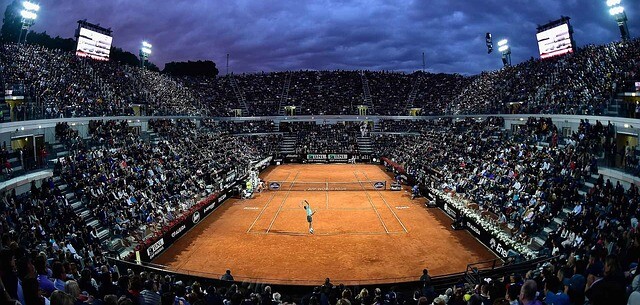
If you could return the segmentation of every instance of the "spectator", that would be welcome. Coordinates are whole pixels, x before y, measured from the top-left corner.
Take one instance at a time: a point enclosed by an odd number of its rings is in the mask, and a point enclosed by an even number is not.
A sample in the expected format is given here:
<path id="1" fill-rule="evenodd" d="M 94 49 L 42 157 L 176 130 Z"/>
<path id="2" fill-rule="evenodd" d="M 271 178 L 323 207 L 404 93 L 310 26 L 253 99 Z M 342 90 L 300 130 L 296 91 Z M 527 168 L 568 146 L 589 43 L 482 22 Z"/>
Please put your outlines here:
<path id="1" fill-rule="evenodd" d="M 221 276 L 221 280 L 226 281 L 234 281 L 234 279 L 232 275 L 231 276 L 231 272 L 230 270 L 226 270 L 225 274 L 223 274 L 222 278 Z"/>
<path id="2" fill-rule="evenodd" d="M 535 305 L 539 305 L 543 304 L 537 299 L 537 285 L 535 281 L 531 280 L 526 280 L 528 281 L 525 281 L 521 288 L 520 297 L 519 295 L 520 302 L 524 305 L 528 305 L 532 304 Z"/>

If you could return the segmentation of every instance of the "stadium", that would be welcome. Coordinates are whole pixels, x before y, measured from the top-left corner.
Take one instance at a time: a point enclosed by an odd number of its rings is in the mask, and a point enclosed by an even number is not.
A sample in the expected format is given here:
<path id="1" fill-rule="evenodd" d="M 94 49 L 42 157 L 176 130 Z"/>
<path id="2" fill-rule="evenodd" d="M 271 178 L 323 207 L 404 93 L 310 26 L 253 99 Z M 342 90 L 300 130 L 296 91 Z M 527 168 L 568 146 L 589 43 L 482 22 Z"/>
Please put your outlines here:
<path id="1" fill-rule="evenodd" d="M 606 26 L 617 38 L 603 43 L 576 43 L 583 19 L 559 16 L 531 30 L 538 58 L 516 61 L 520 39 L 478 29 L 480 39 L 468 39 L 500 68 L 462 74 L 427 68 L 422 52 L 422 67 L 390 71 L 363 65 L 342 69 L 280 68 L 265 72 L 229 72 L 229 53 L 224 76 L 211 60 L 168 62 L 162 71 L 152 62 L 163 44 L 141 39 L 136 55 L 115 46 L 120 34 L 127 37 L 136 27 L 112 29 L 93 21 L 99 14 L 63 25 L 76 30 L 73 39 L 32 31 L 46 15 L 47 2 L 14 1 L 7 6 L 1 32 L 0 76 L 5 95 L 0 111 L 0 295 L 5 304 L 214 305 L 313 305 L 640 304 L 640 242 L 638 215 L 640 211 L 640 40 L 631 37 L 622 0 L 601 2 L 612 18 Z"/>

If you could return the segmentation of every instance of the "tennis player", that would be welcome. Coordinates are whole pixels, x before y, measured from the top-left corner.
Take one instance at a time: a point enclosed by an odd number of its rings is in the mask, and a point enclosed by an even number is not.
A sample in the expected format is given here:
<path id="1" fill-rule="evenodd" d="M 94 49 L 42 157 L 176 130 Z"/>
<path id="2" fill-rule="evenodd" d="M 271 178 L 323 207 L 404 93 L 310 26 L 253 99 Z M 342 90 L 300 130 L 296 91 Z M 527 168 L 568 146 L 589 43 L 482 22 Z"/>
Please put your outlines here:
<path id="1" fill-rule="evenodd" d="M 313 215 L 317 212 L 312 210 L 308 201 L 304 200 L 301 203 L 306 211 L 307 219 L 308 224 L 309 222 L 309 233 L 312 234 L 314 233 L 313 226 L 312 227 Z"/>

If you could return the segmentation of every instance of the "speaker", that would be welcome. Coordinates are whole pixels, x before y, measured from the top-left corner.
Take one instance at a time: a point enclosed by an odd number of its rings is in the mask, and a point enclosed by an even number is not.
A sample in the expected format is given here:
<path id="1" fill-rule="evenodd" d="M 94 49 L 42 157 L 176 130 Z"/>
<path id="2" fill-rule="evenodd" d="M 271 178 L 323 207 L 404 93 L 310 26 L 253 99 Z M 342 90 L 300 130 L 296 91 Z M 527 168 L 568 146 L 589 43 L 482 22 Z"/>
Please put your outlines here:
<path id="1" fill-rule="evenodd" d="M 488 53 L 488 54 L 492 53 L 493 49 L 492 42 L 492 37 L 491 33 L 487 32 L 485 37 L 486 41 L 486 45 Z"/>

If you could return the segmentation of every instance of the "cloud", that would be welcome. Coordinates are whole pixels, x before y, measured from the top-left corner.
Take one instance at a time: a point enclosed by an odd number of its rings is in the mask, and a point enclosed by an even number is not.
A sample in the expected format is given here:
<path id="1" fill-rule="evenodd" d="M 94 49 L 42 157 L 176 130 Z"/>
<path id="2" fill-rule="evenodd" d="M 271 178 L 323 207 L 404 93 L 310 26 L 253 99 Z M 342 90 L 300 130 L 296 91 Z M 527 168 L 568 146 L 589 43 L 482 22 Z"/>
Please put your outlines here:
<path id="1" fill-rule="evenodd" d="M 389 1 L 385 0 L 239 0 L 231 1 L 189 0 L 112 0 L 108 1 L 88 0 L 41 0 L 42 11 L 33 29 L 68 38 L 74 34 L 77 20 L 84 19 L 113 29 L 115 45 L 136 54 L 141 41 L 146 39 L 155 46 L 151 60 L 160 66 L 169 61 L 209 59 L 217 63 L 220 71 L 224 71 L 226 54 L 230 54 L 230 67 L 235 73 L 248 72 L 311 69 L 355 69 L 413 71 L 422 68 L 422 53 L 425 52 L 428 71 L 469 74 L 476 74 L 484 70 L 498 69 L 501 65 L 500 54 L 487 54 L 484 42 L 485 32 L 492 32 L 495 41 L 501 38 L 508 38 L 513 51 L 512 61 L 516 63 L 538 56 L 535 36 L 536 26 L 563 16 L 571 16 L 577 45 L 605 43 L 619 39 L 619 33 L 614 20 L 608 15 L 605 1 L 551 0 L 478 1 L 440 0 Z M 631 34 L 638 34 L 640 30 L 632 18 L 638 15 L 638 8 L 627 5 Z"/>

